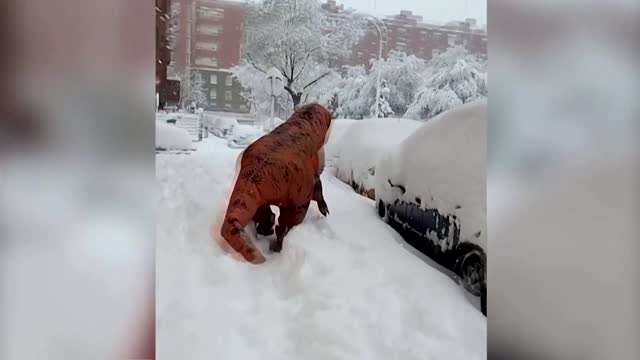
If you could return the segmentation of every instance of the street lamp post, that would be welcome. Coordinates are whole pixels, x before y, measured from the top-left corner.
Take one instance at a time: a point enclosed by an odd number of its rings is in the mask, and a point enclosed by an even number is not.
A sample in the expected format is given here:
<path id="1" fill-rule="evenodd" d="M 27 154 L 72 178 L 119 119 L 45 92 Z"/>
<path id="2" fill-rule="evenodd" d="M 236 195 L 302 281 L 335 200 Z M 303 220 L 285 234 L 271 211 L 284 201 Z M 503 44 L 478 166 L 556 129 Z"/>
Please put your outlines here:
<path id="1" fill-rule="evenodd" d="M 283 89 L 284 80 L 282 75 L 278 69 L 273 67 L 267 71 L 266 78 L 269 87 L 269 91 L 271 96 L 271 108 L 269 122 L 269 127 L 271 128 L 273 124 L 273 120 L 275 103 L 275 98 L 280 95 Z M 265 127 L 263 124 L 263 130 Z"/>
<path id="2" fill-rule="evenodd" d="M 379 42 L 378 65 L 377 78 L 376 89 L 375 118 L 379 118 L 380 94 L 381 71 L 381 67 L 383 44 L 383 34 L 382 30 L 379 25 L 381 23 L 385 33 L 387 32 L 386 26 L 383 21 L 374 16 L 370 15 L 366 15 L 365 18 L 371 21 L 376 28 L 379 36 Z"/>

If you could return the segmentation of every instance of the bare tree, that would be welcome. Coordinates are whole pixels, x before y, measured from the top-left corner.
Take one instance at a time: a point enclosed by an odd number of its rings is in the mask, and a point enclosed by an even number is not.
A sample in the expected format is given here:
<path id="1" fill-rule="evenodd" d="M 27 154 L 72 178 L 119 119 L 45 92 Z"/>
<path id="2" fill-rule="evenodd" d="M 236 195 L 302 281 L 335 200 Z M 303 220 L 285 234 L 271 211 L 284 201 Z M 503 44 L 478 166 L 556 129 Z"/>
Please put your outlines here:
<path id="1" fill-rule="evenodd" d="M 332 74 L 333 70 L 329 64 L 342 57 L 349 55 L 352 47 L 363 33 L 363 21 L 347 13 L 339 17 L 328 17 L 322 9 L 319 2 L 315 0 L 263 0 L 265 1 L 251 1 L 245 27 L 247 34 L 244 50 L 244 60 L 260 72 L 265 73 L 271 67 L 277 68 L 285 78 L 284 89 L 290 96 L 295 107 L 305 100 L 305 96 L 316 84 Z"/>

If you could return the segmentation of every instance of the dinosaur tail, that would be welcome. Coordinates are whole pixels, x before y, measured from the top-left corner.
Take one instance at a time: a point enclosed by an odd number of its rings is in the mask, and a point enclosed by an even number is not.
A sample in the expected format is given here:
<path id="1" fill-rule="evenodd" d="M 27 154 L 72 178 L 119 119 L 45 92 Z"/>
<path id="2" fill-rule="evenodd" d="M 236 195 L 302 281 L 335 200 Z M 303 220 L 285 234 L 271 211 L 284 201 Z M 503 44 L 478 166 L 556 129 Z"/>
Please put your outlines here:
<path id="1" fill-rule="evenodd" d="M 221 229 L 221 235 L 229 245 L 245 259 L 250 262 L 256 264 L 263 263 L 265 259 L 261 252 L 257 249 L 244 229 L 252 220 L 259 206 L 255 198 L 247 191 L 240 186 L 236 186 L 233 191 Z"/>

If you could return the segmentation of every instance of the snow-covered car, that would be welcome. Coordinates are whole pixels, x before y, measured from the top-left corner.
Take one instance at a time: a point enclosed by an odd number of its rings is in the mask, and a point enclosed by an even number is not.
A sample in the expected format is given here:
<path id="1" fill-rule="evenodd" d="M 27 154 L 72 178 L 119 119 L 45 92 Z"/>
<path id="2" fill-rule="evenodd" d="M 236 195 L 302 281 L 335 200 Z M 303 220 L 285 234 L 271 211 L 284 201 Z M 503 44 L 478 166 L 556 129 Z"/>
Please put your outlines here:
<path id="1" fill-rule="evenodd" d="M 371 118 L 353 122 L 343 133 L 335 145 L 336 149 L 329 151 L 329 157 L 336 170 L 336 177 L 353 187 L 359 193 L 374 199 L 373 178 L 377 161 L 400 143 L 421 126 L 423 122 L 408 119 L 386 118 Z"/>
<path id="2" fill-rule="evenodd" d="M 486 314 L 486 120 L 486 101 L 482 100 L 456 107 L 433 118 L 407 138 L 393 151 L 379 161 L 374 178 L 376 207 L 378 214 L 416 248 L 461 278 L 464 286 L 470 293 L 481 297 L 481 310 Z"/>
<path id="3" fill-rule="evenodd" d="M 186 129 L 183 129 L 171 124 L 161 121 L 156 121 L 156 150 L 162 151 L 173 150 L 189 151 L 194 149 L 192 137 Z"/>
<path id="4" fill-rule="evenodd" d="M 229 147 L 234 148 L 245 148 L 259 138 L 265 134 L 262 130 L 251 125 L 245 125 L 237 124 L 233 126 L 230 134 L 227 137 L 227 143 Z"/>
<path id="5" fill-rule="evenodd" d="M 221 117 L 217 117 L 211 121 L 210 130 L 212 134 L 220 138 L 227 138 L 232 132 L 234 127 L 239 125 L 235 118 Z"/>

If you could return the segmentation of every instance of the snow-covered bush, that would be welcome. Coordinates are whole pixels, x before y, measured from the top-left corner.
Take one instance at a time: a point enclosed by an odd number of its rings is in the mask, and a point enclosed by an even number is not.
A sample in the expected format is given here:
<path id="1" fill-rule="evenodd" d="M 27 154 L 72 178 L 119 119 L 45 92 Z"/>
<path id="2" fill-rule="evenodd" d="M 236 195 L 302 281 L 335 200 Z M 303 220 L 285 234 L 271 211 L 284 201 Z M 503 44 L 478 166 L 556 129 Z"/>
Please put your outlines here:
<path id="1" fill-rule="evenodd" d="M 167 150 L 186 150 L 193 149 L 192 137 L 187 130 L 180 128 L 162 121 L 156 121 L 156 149 Z"/>
<path id="2" fill-rule="evenodd" d="M 372 197 L 374 188 L 373 177 L 376 172 L 376 164 L 380 158 L 384 156 L 423 124 L 422 122 L 406 119 L 391 119 L 371 118 L 358 121 L 349 126 L 339 140 L 337 144 L 335 164 L 337 177 L 344 182 L 351 185 L 357 191 L 361 193 L 367 193 L 367 196 Z"/>
<path id="3" fill-rule="evenodd" d="M 421 119 L 430 118 L 462 104 L 487 97 L 487 88 L 486 65 L 474 55 L 469 54 L 467 50 L 461 47 L 452 47 L 435 57 L 429 62 L 427 71 L 423 73 L 424 81 L 403 117 L 415 119 Z"/>

